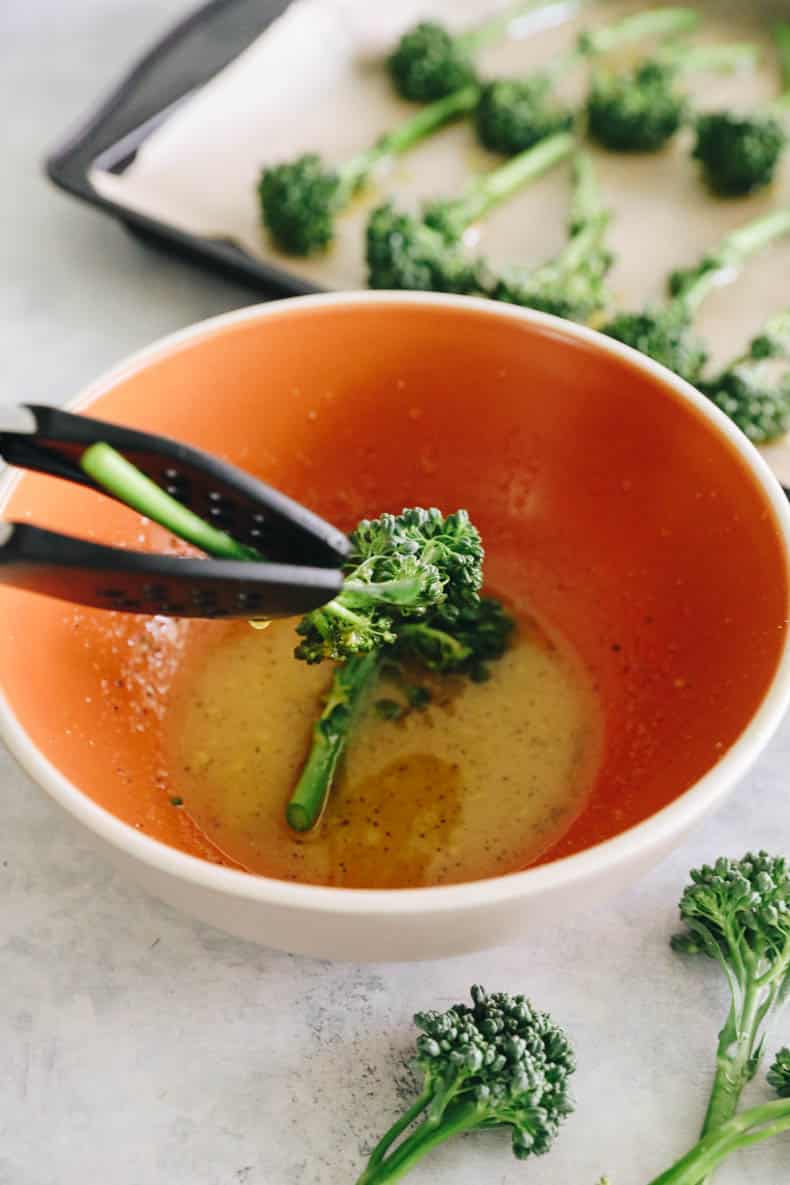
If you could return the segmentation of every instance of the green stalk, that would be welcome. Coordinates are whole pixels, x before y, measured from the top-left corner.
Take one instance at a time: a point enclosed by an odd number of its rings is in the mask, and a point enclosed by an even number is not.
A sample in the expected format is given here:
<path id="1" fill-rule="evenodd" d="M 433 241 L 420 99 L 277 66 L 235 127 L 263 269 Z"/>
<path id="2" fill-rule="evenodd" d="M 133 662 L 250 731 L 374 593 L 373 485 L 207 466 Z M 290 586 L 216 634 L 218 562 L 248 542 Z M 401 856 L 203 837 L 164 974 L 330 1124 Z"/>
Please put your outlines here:
<path id="1" fill-rule="evenodd" d="M 582 34 L 579 40 L 579 50 L 586 55 L 600 55 L 607 54 L 633 43 L 652 38 L 660 40 L 694 31 L 699 22 L 699 14 L 694 8 L 681 6 L 673 7 L 668 6 L 654 9 L 648 9 L 599 29 Z"/>
<path id="2" fill-rule="evenodd" d="M 475 53 L 503 39 L 514 22 L 530 14 L 554 6 L 557 0 L 521 0 L 521 2 L 510 4 L 480 24 L 455 37 L 456 44 L 471 54 Z M 570 0 L 566 6 L 570 12 L 576 12 L 586 0 Z"/>
<path id="3" fill-rule="evenodd" d="M 433 1097 L 433 1091 L 426 1089 L 415 1101 L 410 1108 L 399 1117 L 374 1148 L 369 1158 L 366 1173 L 370 1174 L 375 1167 L 383 1160 L 390 1147 L 399 1137 L 423 1112 Z"/>
<path id="4" fill-rule="evenodd" d="M 364 182 L 374 167 L 384 159 L 403 154 L 453 120 L 472 112 L 478 101 L 480 92 L 477 86 L 471 85 L 424 107 L 415 115 L 385 134 L 373 145 L 351 159 L 340 171 L 341 180 L 336 199 L 338 207 L 342 208 Z"/>
<path id="5" fill-rule="evenodd" d="M 562 54 L 541 73 L 556 81 L 590 58 L 606 55 L 634 43 L 651 38 L 661 41 L 694 30 L 699 22 L 699 16 L 695 9 L 687 7 L 665 7 L 646 10 L 624 19 L 581 34 L 573 48 Z"/>
<path id="6" fill-rule="evenodd" d="M 612 218 L 608 211 L 601 211 L 573 232 L 568 242 L 553 262 L 548 265 L 553 269 L 564 269 L 570 274 L 574 271 L 600 247 Z"/>
<path id="7" fill-rule="evenodd" d="M 501 166 L 488 173 L 471 180 L 458 199 L 447 204 L 458 224 L 467 227 L 480 219 L 493 208 L 507 199 L 529 182 L 538 178 L 555 165 L 570 155 L 576 141 L 570 132 L 563 132 L 548 138 L 514 157 Z"/>
<path id="8" fill-rule="evenodd" d="M 761 1009 L 760 994 L 751 981 L 745 992 L 741 1008 L 737 1008 L 735 1001 L 729 1018 L 721 1032 L 717 1053 L 715 1077 L 701 1134 L 703 1137 L 720 1128 L 736 1114 L 742 1092 L 749 1081 L 753 1078 L 757 1068 L 754 1059 Z"/>
<path id="9" fill-rule="evenodd" d="M 253 548 L 240 544 L 229 535 L 211 526 L 165 492 L 112 447 L 105 443 L 97 443 L 87 448 L 80 458 L 80 466 L 89 477 L 110 494 L 180 538 L 196 546 L 208 554 L 218 558 L 246 560 L 261 560 L 262 556 Z"/>
<path id="10" fill-rule="evenodd" d="M 721 1163 L 734 1152 L 748 1148 L 790 1130 L 790 1100 L 780 1099 L 743 1112 L 704 1138 L 671 1167 L 652 1181 L 649 1185 L 697 1185 L 712 1174 Z"/>
<path id="11" fill-rule="evenodd" d="M 314 725 L 310 752 L 297 784 L 286 808 L 286 819 L 292 829 L 299 832 L 309 831 L 317 825 L 323 813 L 333 782 L 339 761 L 345 749 L 352 726 L 368 692 L 378 677 L 380 654 L 375 651 L 362 655 L 353 656 L 336 669 L 331 688 L 321 715 Z"/>
<path id="12" fill-rule="evenodd" d="M 790 101 L 790 23 L 780 23 L 775 27 L 774 36 L 779 62 L 782 92 L 784 101 Z"/>
<path id="13" fill-rule="evenodd" d="M 373 1166 L 369 1165 L 355 1185 L 391 1185 L 403 1177 L 430 1151 L 455 1135 L 472 1130 L 479 1125 L 480 1120 L 478 1108 L 475 1103 L 462 1103 L 444 1113 L 442 1120 L 438 1125 L 426 1120 L 387 1157 Z"/>
<path id="14" fill-rule="evenodd" d="M 667 48 L 656 55 L 661 64 L 679 72 L 717 72 L 726 73 L 753 68 L 759 60 L 759 49 L 755 44 L 747 42 L 737 42 L 723 45 L 684 46 Z"/>
<path id="15" fill-rule="evenodd" d="M 586 151 L 578 151 L 574 157 L 573 174 L 573 188 L 569 221 L 569 228 L 572 235 L 589 223 L 596 221 L 606 211 L 591 156 Z"/>
<path id="16" fill-rule="evenodd" d="M 779 96 L 771 102 L 761 107 L 761 114 L 768 117 L 773 117 L 781 121 L 786 116 L 790 107 L 790 23 L 781 23 L 774 28 L 774 38 L 776 46 L 780 74 L 781 92 Z"/>
<path id="17" fill-rule="evenodd" d="M 698 269 L 691 269 L 688 274 L 688 282 L 676 298 L 685 304 L 690 313 L 695 313 L 705 298 L 722 280 L 731 271 L 737 271 L 753 256 L 779 238 L 790 233 L 790 206 L 774 211 L 738 229 L 724 239 L 710 254 L 708 264 L 704 260 Z"/>

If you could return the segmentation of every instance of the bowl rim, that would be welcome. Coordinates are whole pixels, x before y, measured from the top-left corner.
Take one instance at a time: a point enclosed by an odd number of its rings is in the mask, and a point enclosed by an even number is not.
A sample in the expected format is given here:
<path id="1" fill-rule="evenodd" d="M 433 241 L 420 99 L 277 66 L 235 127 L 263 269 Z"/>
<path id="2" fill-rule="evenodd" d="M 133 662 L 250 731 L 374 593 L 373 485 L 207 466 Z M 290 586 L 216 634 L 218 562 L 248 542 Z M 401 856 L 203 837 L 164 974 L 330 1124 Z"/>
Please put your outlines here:
<path id="1" fill-rule="evenodd" d="M 774 734 L 790 702 L 790 630 L 786 629 L 781 657 L 761 703 L 737 740 L 711 769 L 667 806 L 619 834 L 568 856 L 502 876 L 456 884 L 409 889 L 356 889 L 295 883 L 214 864 L 144 834 L 100 806 L 55 767 L 29 737 L 0 686 L 0 737 L 25 771 L 74 818 L 100 839 L 157 872 L 220 894 L 304 913 L 328 913 L 338 916 L 401 916 L 480 909 L 506 901 L 523 900 L 573 885 L 597 873 L 608 873 L 659 850 L 716 806 L 744 774 Z M 710 400 L 658 363 L 595 330 L 542 313 L 485 299 L 441 294 L 365 290 L 294 297 L 243 307 L 196 323 L 161 338 L 109 369 L 62 406 L 80 411 L 118 383 L 186 345 L 219 334 L 240 324 L 330 308 L 398 305 L 474 312 L 499 321 L 530 324 L 560 340 L 571 338 L 621 359 L 657 382 L 682 401 L 689 403 L 733 446 L 756 479 L 784 543 L 787 567 L 790 574 L 790 506 L 775 476 L 752 443 Z M 0 511 L 4 507 L 23 474 L 11 471 L 0 478 Z"/>

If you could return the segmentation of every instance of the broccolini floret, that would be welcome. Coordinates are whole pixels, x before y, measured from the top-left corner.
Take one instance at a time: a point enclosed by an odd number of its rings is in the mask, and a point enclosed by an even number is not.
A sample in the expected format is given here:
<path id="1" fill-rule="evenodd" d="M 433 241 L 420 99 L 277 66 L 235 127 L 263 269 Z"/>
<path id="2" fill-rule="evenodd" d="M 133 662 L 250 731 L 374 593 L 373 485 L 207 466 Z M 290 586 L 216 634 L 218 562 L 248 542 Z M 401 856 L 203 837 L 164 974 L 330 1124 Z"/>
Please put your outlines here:
<path id="1" fill-rule="evenodd" d="M 478 77 L 474 57 L 477 52 L 505 36 L 510 26 L 519 18 L 548 5 L 552 0 L 523 0 L 506 8 L 477 27 L 455 36 L 437 21 L 423 21 L 405 32 L 387 62 L 392 81 L 400 96 L 414 102 L 429 102 L 449 95 L 461 88 L 477 83 Z"/>
<path id="2" fill-rule="evenodd" d="M 790 231 L 790 208 L 783 208 L 751 222 L 732 233 L 691 268 L 675 271 L 670 278 L 670 299 L 664 306 L 647 308 L 637 313 L 626 312 L 618 314 L 603 327 L 604 333 L 642 352 L 670 369 L 689 382 L 699 383 L 708 358 L 707 346 L 693 332 L 693 319 L 699 307 L 712 288 L 740 270 L 750 257 Z"/>
<path id="3" fill-rule="evenodd" d="M 384 160 L 406 152 L 452 120 L 472 111 L 478 99 L 478 89 L 472 85 L 430 105 L 382 137 L 373 145 L 339 168 L 326 164 L 317 153 L 307 153 L 289 162 L 264 168 L 260 178 L 258 192 L 263 221 L 276 245 L 288 253 L 306 256 L 326 250 L 333 240 L 335 220 L 366 182 L 374 168 Z"/>
<path id="4" fill-rule="evenodd" d="M 503 654 L 514 624 L 498 602 L 481 598 L 483 551 L 480 536 L 464 510 L 444 517 L 438 510 L 413 509 L 361 522 L 351 537 L 352 551 L 345 568 L 345 585 L 332 602 L 305 616 L 296 629 L 301 638 L 294 655 L 310 664 L 329 659 L 339 662 L 322 713 L 314 725 L 310 753 L 285 812 L 290 826 L 299 832 L 311 829 L 319 821 L 357 714 L 376 685 L 384 665 L 410 658 L 432 670 L 480 679 L 487 677 L 487 663 Z"/>
<path id="5" fill-rule="evenodd" d="M 363 520 L 350 537 L 352 550 L 346 565 L 344 586 L 337 598 L 302 618 L 297 630 L 302 638 L 295 656 L 310 663 L 331 659 L 338 661 L 396 642 L 399 623 L 426 618 L 430 612 L 441 608 L 443 619 L 450 622 L 464 609 L 477 608 L 482 580 L 483 549 L 480 536 L 464 510 L 444 517 L 437 509 L 428 510 L 406 509 L 399 515 L 385 514 L 374 520 Z"/>
<path id="6" fill-rule="evenodd" d="M 374 210 L 369 218 L 366 231 L 366 257 L 369 287 L 376 289 L 430 291 L 470 295 L 481 291 L 480 265 L 466 257 L 461 248 L 447 243 L 443 235 L 425 224 L 422 218 L 404 213 L 388 203 Z"/>
<path id="7" fill-rule="evenodd" d="M 400 212 L 388 203 L 373 212 L 367 225 L 366 252 L 370 288 L 424 290 L 471 294 L 482 290 L 481 263 L 467 258 L 458 244 L 466 228 L 570 154 L 574 144 L 571 134 L 564 133 L 549 139 L 482 176 L 473 178 L 458 198 L 434 202 L 426 208 L 421 218 Z"/>
<path id="8" fill-rule="evenodd" d="M 603 201 L 594 173 L 592 161 L 586 153 L 577 153 L 574 164 L 574 191 L 569 228 L 569 242 L 556 257 L 540 267 L 530 270 L 512 269 L 496 279 L 489 293 L 494 299 L 524 306 L 565 318 L 585 322 L 603 311 L 609 302 L 605 280 L 614 259 L 606 245 L 605 239 L 611 216 Z"/>
<path id="9" fill-rule="evenodd" d="M 759 852 L 738 860 L 721 858 L 713 865 L 694 870 L 680 902 L 680 914 L 686 929 L 672 941 L 674 949 L 685 954 L 702 953 L 717 961 L 725 975 L 730 991 L 730 1008 L 719 1038 L 714 1079 L 701 1136 L 714 1135 L 735 1116 L 742 1092 L 758 1070 L 763 1053 L 768 1025 L 790 997 L 790 867 L 786 859 Z"/>
<path id="10" fill-rule="evenodd" d="M 692 156 L 700 162 L 705 180 L 714 192 L 725 197 L 740 197 L 771 185 L 787 142 L 784 120 L 790 108 L 790 24 L 784 24 L 777 27 L 776 37 L 782 72 L 783 94 L 772 103 L 751 113 L 717 111 L 701 114 L 696 123 L 696 141 Z"/>
<path id="11" fill-rule="evenodd" d="M 681 75 L 694 71 L 711 70 L 726 71 L 753 64 L 756 57 L 755 47 L 749 44 L 666 48 L 626 72 L 595 71 L 586 103 L 587 126 L 590 137 L 611 151 L 634 153 L 655 152 L 664 147 L 685 123 L 690 111 L 688 96 L 680 84 Z"/>
<path id="12" fill-rule="evenodd" d="M 761 333 L 753 339 L 745 353 L 731 363 L 715 377 L 700 384 L 700 390 L 718 406 L 747 436 L 755 444 L 767 443 L 790 430 L 790 374 L 785 367 L 778 374 L 775 363 L 778 358 L 786 359 L 790 348 L 790 312 L 785 312 L 772 319 Z"/>
<path id="13" fill-rule="evenodd" d="M 475 125 L 480 142 L 489 150 L 509 155 L 522 152 L 545 138 L 571 128 L 575 117 L 574 109 L 558 95 L 557 84 L 587 58 L 608 52 L 632 42 L 651 37 L 665 37 L 693 28 L 697 21 L 697 14 L 689 8 L 664 8 L 644 11 L 607 26 L 583 34 L 570 52 L 563 55 L 548 69 L 537 72 L 528 77 L 493 80 L 483 86 L 475 115 Z"/>
<path id="14" fill-rule="evenodd" d="M 520 1160 L 549 1151 L 563 1122 L 573 1109 L 568 1082 L 575 1069 L 574 1053 L 565 1032 L 545 1013 L 539 1011 L 524 997 L 498 993 L 489 995 L 478 987 L 471 988 L 472 1005 L 459 1004 L 443 1012 L 427 1012 L 414 1016 L 421 1033 L 416 1042 L 416 1065 L 423 1078 L 422 1092 L 378 1143 L 356 1185 L 389 1185 L 405 1176 L 428 1152 L 453 1136 L 472 1131 L 502 1128 L 509 1129 L 514 1155 Z"/>

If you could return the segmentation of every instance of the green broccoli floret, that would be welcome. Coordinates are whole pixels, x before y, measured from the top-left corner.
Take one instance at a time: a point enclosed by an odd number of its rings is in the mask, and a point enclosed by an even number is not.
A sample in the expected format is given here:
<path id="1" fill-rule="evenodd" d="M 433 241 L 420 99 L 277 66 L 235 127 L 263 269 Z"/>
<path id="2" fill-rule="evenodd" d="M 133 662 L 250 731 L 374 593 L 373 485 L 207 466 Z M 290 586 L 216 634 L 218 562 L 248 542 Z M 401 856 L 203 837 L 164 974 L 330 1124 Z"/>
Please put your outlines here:
<path id="1" fill-rule="evenodd" d="M 504 655 L 516 624 L 498 600 L 482 596 L 476 605 L 466 606 L 456 612 L 446 603 L 433 614 L 429 623 L 417 623 L 406 625 L 399 630 L 395 653 L 416 658 L 429 669 L 441 672 L 467 675 L 474 682 L 485 682 L 490 676 L 490 663 Z"/>
<path id="2" fill-rule="evenodd" d="M 790 104 L 790 25 L 784 24 L 777 27 L 776 36 L 781 65 L 784 92 L 778 100 L 750 114 L 721 111 L 706 113 L 699 117 L 696 124 L 696 140 L 692 156 L 700 161 L 705 179 L 714 192 L 725 197 L 740 197 L 771 185 L 787 142 L 787 135 L 783 121 Z"/>
<path id="3" fill-rule="evenodd" d="M 299 832 L 313 828 L 321 817 L 338 764 L 358 713 L 378 681 L 383 668 L 408 657 L 435 671 L 486 678 L 486 663 L 503 653 L 514 625 L 499 603 L 481 597 L 483 550 L 480 536 L 464 510 L 444 517 L 438 510 L 415 509 L 362 521 L 350 538 L 352 547 L 341 592 L 332 602 L 304 617 L 296 629 L 301 638 L 294 655 L 310 664 L 330 659 L 339 663 L 323 710 L 315 725 L 309 756 L 285 812 L 290 826 Z"/>
<path id="4" fill-rule="evenodd" d="M 421 1031 L 416 1044 L 416 1064 L 423 1078 L 423 1090 L 413 1104 L 378 1143 L 356 1185 L 388 1185 L 401 1179 L 432 1149 L 456 1135 L 477 1130 L 508 1128 L 514 1155 L 521 1160 L 548 1152 L 573 1105 L 569 1093 L 569 1079 L 575 1069 L 575 1056 L 566 1034 L 548 1015 L 537 1010 L 526 998 L 502 993 L 488 995 L 479 987 L 471 988 L 472 1006 L 459 1004 L 446 1011 L 417 1014 L 414 1021 Z M 405 1137 L 406 1130 L 417 1122 L 417 1126 Z"/>
<path id="5" fill-rule="evenodd" d="M 638 313 L 620 313 L 603 327 L 603 332 L 651 357 L 691 383 L 699 383 L 708 357 L 707 347 L 692 331 L 693 316 L 712 288 L 740 270 L 750 257 L 790 231 L 790 208 L 778 210 L 745 225 L 726 237 L 716 248 L 709 252 L 693 267 L 672 273 L 669 284 L 671 299 L 664 307 L 648 308 Z"/>
<path id="6" fill-rule="evenodd" d="M 767 1080 L 776 1092 L 780 1098 L 790 1099 L 790 1048 L 784 1046 L 777 1054 L 773 1064 L 767 1075 Z"/>
<path id="7" fill-rule="evenodd" d="M 552 76 L 540 73 L 525 79 L 500 79 L 491 81 L 483 86 L 474 117 L 477 134 L 482 145 L 491 151 L 512 156 L 527 149 L 548 137 L 572 128 L 574 121 L 574 111 L 569 105 L 558 98 Z"/>
<path id="8" fill-rule="evenodd" d="M 458 243 L 466 228 L 483 217 L 492 208 L 541 175 L 571 153 L 574 142 L 570 134 L 565 133 L 545 141 L 494 170 L 472 180 L 458 198 L 435 202 L 426 208 L 422 218 L 404 214 L 387 204 L 375 210 L 368 221 L 366 240 L 368 283 L 371 288 L 439 291 L 466 294 L 480 292 L 483 284 L 481 264 L 466 257 Z"/>
<path id="9" fill-rule="evenodd" d="M 585 153 L 578 153 L 574 163 L 574 194 L 569 225 L 569 241 L 563 250 L 551 261 L 533 270 L 512 270 L 497 279 L 489 293 L 494 299 L 524 306 L 565 318 L 585 322 L 604 310 L 609 301 L 605 280 L 614 258 L 606 246 L 605 239 L 611 216 L 604 204 L 595 177 L 591 158 Z"/>
<path id="10" fill-rule="evenodd" d="M 374 520 L 363 520 L 351 536 L 352 550 L 346 565 L 344 586 L 337 598 L 304 617 L 296 629 L 303 639 L 297 648 L 296 657 L 313 664 L 328 659 L 338 661 L 396 642 L 399 622 L 423 618 L 441 606 L 448 621 L 463 608 L 477 607 L 482 579 L 483 550 L 479 535 L 464 510 L 445 517 L 438 510 L 406 509 L 399 515 L 385 514 Z"/>
<path id="11" fill-rule="evenodd" d="M 679 84 L 679 75 L 698 70 L 732 70 L 755 63 L 756 48 L 748 43 L 722 46 L 670 48 L 639 64 L 635 69 L 624 72 L 598 71 L 594 74 L 586 105 L 587 125 L 590 137 L 612 151 L 641 153 L 657 151 L 666 145 L 685 123 L 689 110 L 688 97 Z"/>
<path id="12" fill-rule="evenodd" d="M 587 58 L 645 38 L 669 36 L 693 27 L 698 19 L 695 12 L 685 8 L 666 8 L 645 11 L 599 29 L 583 34 L 570 52 L 561 56 L 550 68 L 522 79 L 517 78 L 494 80 L 483 86 L 475 115 L 475 125 L 480 142 L 489 150 L 509 155 L 522 152 L 548 137 L 571 128 L 574 121 L 574 109 L 557 94 L 557 84 Z"/>
<path id="13" fill-rule="evenodd" d="M 713 1174 L 728 1157 L 790 1131 L 790 1049 L 784 1047 L 779 1052 L 766 1078 L 780 1096 L 776 1100 L 753 1107 L 729 1119 L 703 1137 L 696 1146 L 668 1170 L 652 1181 L 649 1185 L 699 1185 L 710 1180 Z"/>
<path id="14" fill-rule="evenodd" d="M 374 289 L 430 291 L 471 295 L 480 291 L 481 283 L 478 264 L 467 258 L 458 246 L 450 245 L 440 233 L 427 226 L 422 219 L 399 211 L 388 203 L 373 211 L 369 218 L 366 233 L 366 257 L 369 287 Z"/>
<path id="15" fill-rule="evenodd" d="M 786 134 L 780 121 L 771 114 L 740 115 L 730 112 L 712 112 L 699 116 L 696 125 L 696 141 L 693 151 L 694 158 L 700 161 L 706 181 L 717 194 L 724 197 L 740 197 L 768 186 L 773 181 L 778 163 L 786 145 Z"/>
<path id="16" fill-rule="evenodd" d="M 384 160 L 404 153 L 451 121 L 474 110 L 479 94 L 477 87 L 471 86 L 430 105 L 382 137 L 373 145 L 338 169 L 328 165 L 315 153 L 305 154 L 292 161 L 264 168 L 259 181 L 258 192 L 263 221 L 276 245 L 288 253 L 306 256 L 325 250 L 333 241 L 335 220 L 365 183 L 374 168 Z"/>
<path id="17" fill-rule="evenodd" d="M 663 307 L 649 307 L 640 312 L 623 312 L 615 315 L 602 329 L 605 334 L 641 352 L 690 382 L 697 383 L 708 359 L 708 351 L 704 342 L 691 331 L 691 316 L 686 306 L 680 302 L 674 301 Z"/>
<path id="18" fill-rule="evenodd" d="M 549 5 L 553 0 L 523 0 L 508 7 L 474 28 L 454 37 L 443 25 L 433 21 L 423 21 L 405 32 L 388 59 L 389 72 L 397 92 L 405 99 L 417 102 L 429 102 L 449 95 L 461 88 L 476 83 L 478 78 L 474 60 L 475 53 L 505 37 L 511 25 L 519 18 Z"/>
<path id="19" fill-rule="evenodd" d="M 777 375 L 773 360 L 786 357 L 790 349 L 790 311 L 772 319 L 761 333 L 752 340 L 746 353 L 733 361 L 716 377 L 700 384 L 700 390 L 709 398 L 756 444 L 764 444 L 786 433 L 790 428 L 790 374 L 786 369 Z"/>
<path id="20" fill-rule="evenodd" d="M 721 857 L 714 865 L 694 870 L 679 904 L 685 931 L 673 939 L 673 948 L 682 953 L 703 953 L 718 962 L 726 977 L 731 995 L 729 1014 L 719 1036 L 714 1079 L 702 1134 L 715 1133 L 735 1115 L 743 1089 L 756 1074 L 762 1057 L 768 1024 L 790 997 L 790 867 L 786 859 L 761 852 L 735 860 Z"/>

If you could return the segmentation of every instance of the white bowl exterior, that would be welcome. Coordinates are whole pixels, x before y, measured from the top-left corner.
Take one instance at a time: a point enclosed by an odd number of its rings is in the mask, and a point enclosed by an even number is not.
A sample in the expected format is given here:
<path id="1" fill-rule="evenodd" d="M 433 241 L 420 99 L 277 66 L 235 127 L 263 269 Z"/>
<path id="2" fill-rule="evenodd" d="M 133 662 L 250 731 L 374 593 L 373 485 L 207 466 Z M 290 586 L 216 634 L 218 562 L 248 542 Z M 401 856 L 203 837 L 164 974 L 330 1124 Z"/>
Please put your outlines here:
<path id="1" fill-rule="evenodd" d="M 521 939 L 543 925 L 567 915 L 581 899 L 587 908 L 624 888 L 663 857 L 692 826 L 711 812 L 744 774 L 773 735 L 790 701 L 790 640 L 788 636 L 774 682 L 743 734 L 714 768 L 669 806 L 615 838 L 561 860 L 493 880 L 426 889 L 388 891 L 346 890 L 288 883 L 215 866 L 145 836 L 99 807 L 51 765 L 24 730 L 4 696 L 0 695 L 0 733 L 13 754 L 40 785 L 85 827 L 116 866 L 154 896 L 196 918 L 249 941 L 291 952 L 331 959 L 371 962 L 433 959 L 485 949 Z M 647 358 L 591 330 L 541 314 L 481 300 L 427 294 L 362 292 L 298 298 L 244 309 L 199 324 L 167 338 L 134 357 L 97 382 L 69 405 L 81 409 L 122 379 L 187 343 L 243 321 L 261 320 L 296 309 L 397 303 L 442 308 L 470 308 L 502 320 L 529 321 L 564 337 L 572 336 L 627 359 L 697 406 L 748 462 L 774 511 L 790 566 L 790 509 L 777 482 L 753 446 L 729 420 L 694 389 Z M 16 478 L 6 477 L 0 488 L 0 504 L 6 503 Z"/>

